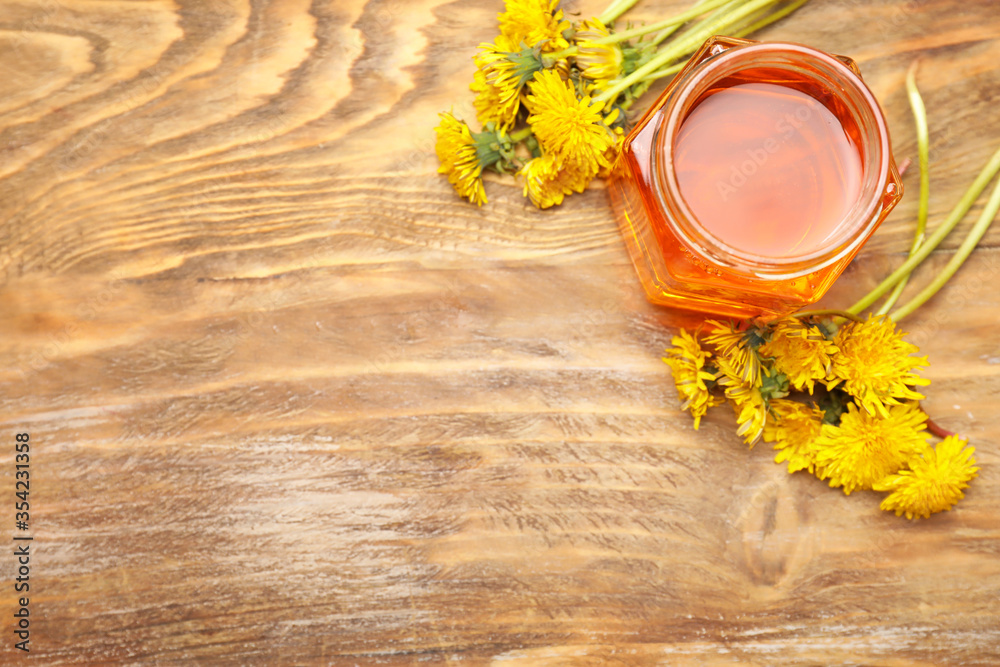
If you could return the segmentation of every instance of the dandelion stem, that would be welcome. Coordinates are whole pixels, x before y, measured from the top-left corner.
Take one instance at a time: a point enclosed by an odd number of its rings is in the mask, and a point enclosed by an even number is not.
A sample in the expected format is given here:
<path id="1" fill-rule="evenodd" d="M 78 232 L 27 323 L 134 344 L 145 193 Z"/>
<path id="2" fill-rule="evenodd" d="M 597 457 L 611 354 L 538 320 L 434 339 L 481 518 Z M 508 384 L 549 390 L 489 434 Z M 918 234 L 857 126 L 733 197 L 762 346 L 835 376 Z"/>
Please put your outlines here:
<path id="1" fill-rule="evenodd" d="M 723 32 L 732 25 L 760 10 L 773 4 L 779 0 L 751 0 L 744 2 L 737 1 L 728 4 L 711 18 L 701 22 L 693 29 L 685 33 L 670 44 L 662 49 L 649 61 L 626 77 L 619 80 L 596 97 L 594 101 L 606 103 L 614 99 L 623 91 L 669 63 L 692 52 L 709 37 Z"/>
<path id="2" fill-rule="evenodd" d="M 747 27 L 739 30 L 732 35 L 736 37 L 744 37 L 783 18 L 796 10 L 810 0 L 795 0 L 782 9 L 770 14 Z"/>
<path id="3" fill-rule="evenodd" d="M 834 309 L 815 309 L 817 310 L 800 311 L 792 314 L 791 317 L 802 319 L 810 317 L 827 316 L 833 316 L 851 320 L 857 322 L 865 321 L 857 314 L 842 310 Z"/>
<path id="4" fill-rule="evenodd" d="M 764 27 L 781 19 L 790 14 L 810 0 L 796 0 L 782 9 L 771 14 L 745 28 L 741 29 L 732 35 L 736 37 L 744 37 L 759 30 Z M 661 78 L 675 74 L 683 68 L 687 61 L 686 60 L 670 66 L 656 71 L 648 75 L 641 80 L 645 81 L 654 81 Z M 657 36 L 653 43 L 661 42 L 661 36 Z M 670 32 L 667 32 L 663 37 L 669 36 Z"/>
<path id="5" fill-rule="evenodd" d="M 942 439 L 951 436 L 957 436 L 957 433 L 943 428 L 935 422 L 921 405 L 920 409 L 927 417 L 926 421 L 927 429 L 931 434 Z"/>
<path id="6" fill-rule="evenodd" d="M 606 25 L 614 21 L 638 2 L 638 0 L 614 0 L 597 19 L 601 22 Z"/>
<path id="7" fill-rule="evenodd" d="M 924 238 L 928 214 L 929 196 L 929 144 L 927 119 L 925 107 L 916 85 L 915 79 L 918 61 L 914 61 L 907 72 L 906 87 L 916 127 L 920 180 L 920 193 L 917 224 L 908 257 L 912 257 L 919 248 Z M 908 282 L 909 273 L 901 278 L 885 301 L 878 310 L 878 314 L 887 314 L 897 300 Z"/>
<path id="8" fill-rule="evenodd" d="M 514 132 L 508 135 L 508 138 L 514 143 L 518 143 L 526 139 L 533 134 L 530 125 Z"/>
<path id="9" fill-rule="evenodd" d="M 683 68 L 687 61 L 684 61 L 656 71 L 643 78 L 642 81 L 652 81 L 675 74 Z"/>
<path id="10" fill-rule="evenodd" d="M 681 28 L 682 24 L 676 24 L 665 28 L 660 32 L 654 36 L 651 43 L 654 45 L 658 45 Z M 702 11 L 706 11 L 703 5 L 710 0 L 698 0 L 692 9 L 698 8 L 700 7 Z"/>
<path id="11" fill-rule="evenodd" d="M 890 317 L 897 321 L 908 315 L 938 292 L 950 278 L 954 275 L 978 244 L 1000 211 L 1000 181 L 998 181 L 981 215 L 951 259 L 931 283 L 912 299 L 892 313 Z"/>
<path id="12" fill-rule="evenodd" d="M 728 3 L 733 0 L 703 0 L 690 9 L 665 20 L 622 31 L 617 31 L 608 36 L 593 39 L 587 41 L 598 44 L 610 44 L 628 40 L 661 30 L 682 25 L 690 20 Z"/>
<path id="13" fill-rule="evenodd" d="M 868 307 L 888 291 L 903 277 L 907 275 L 917 266 L 924 261 L 964 216 L 989 183 L 1000 170 L 1000 149 L 998 149 L 987 163 L 947 218 L 921 246 L 918 251 L 887 277 L 875 288 L 846 310 L 855 315 Z"/>
<path id="14" fill-rule="evenodd" d="M 569 47 L 552 53 L 542 54 L 542 60 L 543 66 L 547 68 L 552 67 L 559 60 L 568 56 L 575 56 L 578 52 L 578 47 L 574 46 L 569 46 Z"/>

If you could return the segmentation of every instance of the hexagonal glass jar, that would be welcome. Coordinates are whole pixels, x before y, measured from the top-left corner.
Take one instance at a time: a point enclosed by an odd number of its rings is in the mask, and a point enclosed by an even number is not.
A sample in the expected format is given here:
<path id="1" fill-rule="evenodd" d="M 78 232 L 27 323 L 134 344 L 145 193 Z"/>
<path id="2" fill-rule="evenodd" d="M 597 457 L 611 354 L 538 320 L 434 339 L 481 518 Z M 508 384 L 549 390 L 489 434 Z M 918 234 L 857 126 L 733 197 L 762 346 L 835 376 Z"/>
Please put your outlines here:
<path id="1" fill-rule="evenodd" d="M 610 196 L 632 259 L 650 301 L 673 307 L 732 317 L 780 316 L 819 300 L 902 196 L 902 184 L 893 158 L 884 115 L 852 60 L 793 43 L 768 43 L 714 36 L 701 47 L 624 140 L 609 183 Z M 752 242 L 755 222 L 741 207 L 709 203 L 742 232 L 728 238 L 696 216 L 679 179 L 677 147 L 682 128 L 698 106 L 721 90 L 750 83 L 769 84 L 768 90 L 792 89 L 789 95 L 808 95 L 829 124 L 839 122 L 858 159 L 851 198 L 832 214 L 832 222 L 808 248 L 794 247 L 771 253 Z M 750 187 L 747 193 L 777 200 L 801 193 L 788 190 L 784 182 L 751 179 L 768 158 L 778 162 L 790 126 L 794 132 L 796 116 L 787 114 L 789 126 L 774 125 L 775 139 L 766 139 L 760 147 L 737 151 L 739 161 L 731 165 L 731 177 L 717 186 L 723 195 L 740 187 Z M 785 231 L 780 227 L 769 232 L 779 237 Z M 801 230 L 789 228 L 788 234 L 798 235 Z"/>

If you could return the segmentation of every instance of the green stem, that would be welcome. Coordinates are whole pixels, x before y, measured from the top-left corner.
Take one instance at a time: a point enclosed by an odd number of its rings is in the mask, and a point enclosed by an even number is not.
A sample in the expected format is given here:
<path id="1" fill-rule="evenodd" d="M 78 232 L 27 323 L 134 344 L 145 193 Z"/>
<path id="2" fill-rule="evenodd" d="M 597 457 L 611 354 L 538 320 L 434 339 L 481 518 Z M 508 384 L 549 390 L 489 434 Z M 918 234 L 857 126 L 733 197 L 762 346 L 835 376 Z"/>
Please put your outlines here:
<path id="1" fill-rule="evenodd" d="M 541 54 L 543 66 L 547 68 L 552 67 L 555 63 L 557 61 L 568 56 L 573 56 L 577 54 L 578 50 L 578 46 L 570 46 L 566 48 L 552 53 Z"/>
<path id="2" fill-rule="evenodd" d="M 642 78 L 642 83 L 646 84 L 645 88 L 635 88 L 632 96 L 637 96 L 639 90 L 643 92 L 657 79 L 676 74 L 689 62 L 690 57 L 684 57 L 681 61 L 669 66 L 662 68 Z M 686 35 L 697 30 L 707 21 L 724 14 L 731 9 L 732 0 L 728 0 L 727 4 L 714 9 L 696 22 L 684 33 Z M 663 31 L 654 37 L 652 44 L 657 46 L 665 39 L 677 31 L 682 25 L 678 24 Z M 681 54 L 688 56 L 696 49 L 692 48 L 687 54 Z M 700 0 L 699 5 L 708 0 Z"/>
<path id="3" fill-rule="evenodd" d="M 745 28 L 736 31 L 732 36 L 737 37 L 744 37 L 753 33 L 781 19 L 790 14 L 808 2 L 810 0 L 796 0 L 780 10 L 769 15 Z M 660 69 L 644 77 L 642 81 L 652 81 L 675 74 L 682 69 L 687 62 L 687 59 L 678 63 L 665 68 Z M 660 36 L 657 36 L 653 43 L 659 43 Z"/>
<path id="4" fill-rule="evenodd" d="M 744 37 L 757 31 L 781 19 L 795 11 L 810 0 L 796 0 L 785 7 L 734 33 L 733 36 L 738 37 Z"/>
<path id="5" fill-rule="evenodd" d="M 689 62 L 686 60 L 664 68 L 652 73 L 643 79 L 643 81 L 651 81 L 675 74 L 682 69 Z"/>
<path id="6" fill-rule="evenodd" d="M 609 7 L 597 18 L 600 22 L 606 25 L 614 21 L 638 2 L 638 0 L 614 0 Z"/>
<path id="7" fill-rule="evenodd" d="M 946 266 L 928 286 L 907 303 L 893 312 L 890 316 L 893 320 L 898 321 L 908 315 L 938 292 L 957 271 L 972 252 L 984 235 L 1000 211 L 1000 181 L 998 181 L 982 213 L 962 243 Z"/>
<path id="8" fill-rule="evenodd" d="M 654 36 L 651 42 L 654 45 L 658 45 L 676 32 L 680 28 L 682 24 L 678 24 L 664 28 L 661 32 Z M 695 8 L 700 7 L 704 5 L 709 0 L 698 0 L 695 5 Z M 704 12 L 704 8 L 701 8 Z"/>
<path id="9" fill-rule="evenodd" d="M 636 27 L 628 30 L 618 31 L 606 37 L 596 38 L 588 41 L 598 44 L 609 44 L 625 41 L 664 29 L 682 25 L 692 19 L 702 15 L 709 11 L 728 3 L 733 0 L 704 0 L 692 8 L 668 19 L 654 23 Z"/>
<path id="10" fill-rule="evenodd" d="M 532 135 L 532 130 L 530 126 L 516 131 L 508 135 L 509 139 L 514 143 L 518 143 L 526 139 Z"/>
<path id="11" fill-rule="evenodd" d="M 916 85 L 915 77 L 918 61 L 914 61 L 907 72 L 906 81 L 906 87 L 916 127 L 920 178 L 920 194 L 917 224 L 912 245 L 908 256 L 912 257 L 919 248 L 923 240 L 925 232 L 929 205 L 929 149 L 928 126 L 925 107 Z M 899 297 L 908 282 L 909 273 L 897 283 L 888 297 L 878 310 L 877 314 L 887 314 Z"/>
<path id="12" fill-rule="evenodd" d="M 907 275 L 917 266 L 924 261 L 964 216 L 992 179 L 1000 170 L 1000 150 L 997 150 L 993 155 L 959 202 L 939 228 L 921 245 L 920 249 L 870 292 L 846 310 L 856 314 L 867 308 L 879 298 L 885 294 L 903 277 Z"/>
<path id="13" fill-rule="evenodd" d="M 657 55 L 645 64 L 607 89 L 596 97 L 594 101 L 606 103 L 616 98 L 620 93 L 665 65 L 693 51 L 710 36 L 723 33 L 727 27 L 763 8 L 775 3 L 778 0 L 751 0 L 730 11 L 720 12 L 718 17 L 714 17 L 699 24 L 698 29 L 689 31 L 668 46 L 663 48 Z"/>
<path id="14" fill-rule="evenodd" d="M 612 0 L 612 1 L 597 18 L 601 21 L 605 23 L 605 17 L 610 17 L 617 7 L 617 6 L 621 4 L 621 0 Z"/>
<path id="15" fill-rule="evenodd" d="M 791 314 L 791 317 L 802 319 L 809 317 L 828 316 L 833 316 L 860 322 L 864 321 L 861 317 L 854 313 L 847 311 L 836 309 L 819 309 L 815 310 L 802 311 Z"/>

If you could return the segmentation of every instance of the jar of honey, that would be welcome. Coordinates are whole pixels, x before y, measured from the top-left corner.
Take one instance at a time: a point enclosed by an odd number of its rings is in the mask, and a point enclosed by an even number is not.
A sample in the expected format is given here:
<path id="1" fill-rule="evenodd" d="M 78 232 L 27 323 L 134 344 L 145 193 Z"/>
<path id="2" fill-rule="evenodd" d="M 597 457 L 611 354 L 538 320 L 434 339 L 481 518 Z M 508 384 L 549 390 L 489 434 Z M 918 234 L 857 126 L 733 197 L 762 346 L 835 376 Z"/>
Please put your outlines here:
<path id="1" fill-rule="evenodd" d="M 903 194 L 883 114 L 852 60 L 793 43 L 769 43 L 715 36 L 702 46 L 624 140 L 610 178 L 609 193 L 632 259 L 649 299 L 654 303 L 712 314 L 744 318 L 787 314 L 820 299 Z"/>

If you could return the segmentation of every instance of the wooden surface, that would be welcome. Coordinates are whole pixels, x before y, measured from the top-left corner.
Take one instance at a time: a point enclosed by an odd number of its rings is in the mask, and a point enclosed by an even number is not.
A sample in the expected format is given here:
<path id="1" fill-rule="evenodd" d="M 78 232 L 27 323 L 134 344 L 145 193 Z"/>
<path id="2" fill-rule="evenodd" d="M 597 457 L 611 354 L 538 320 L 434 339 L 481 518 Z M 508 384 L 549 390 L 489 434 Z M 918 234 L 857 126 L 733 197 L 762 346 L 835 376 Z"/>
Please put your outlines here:
<path id="1" fill-rule="evenodd" d="M 536 212 L 509 179 L 490 179 L 484 209 L 461 202 L 435 170 L 432 129 L 445 108 L 470 118 L 471 55 L 494 34 L 500 0 L 168 1 L 22 0 L 2 3 L 0 23 L 0 277 L 2 573 L 0 662 L 7 664 L 173 664 L 832 665 L 1000 665 L 1000 289 L 1000 228 L 992 230 L 953 284 L 906 324 L 931 361 L 927 406 L 941 425 L 971 437 L 983 470 L 958 510 L 915 523 L 879 511 L 877 493 L 844 494 L 800 473 L 790 477 L 763 445 L 747 452 L 727 410 L 715 411 L 695 434 L 659 357 L 682 318 L 646 303 L 599 184 L 556 210 Z M 1000 141 L 1000 14 L 994 1 L 815 1 L 760 36 L 796 40 L 855 58 L 886 110 L 898 161 L 917 154 L 903 83 L 906 67 L 917 57 L 931 126 L 931 225 L 940 221 Z M 31 654 L 13 650 L 14 437 L 25 431 L 31 437 Z M 916 213 L 917 173 L 904 176 L 909 194 L 827 299 L 845 306 L 901 260 Z M 634 19 L 660 18 L 687 3 L 643 0 Z M 570 2 L 573 13 L 596 14 L 604 3 Z M 959 241 L 950 238 L 931 262 L 940 267 Z"/>

